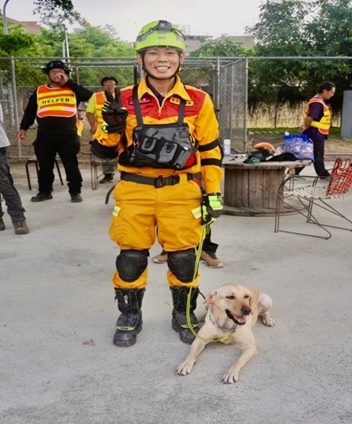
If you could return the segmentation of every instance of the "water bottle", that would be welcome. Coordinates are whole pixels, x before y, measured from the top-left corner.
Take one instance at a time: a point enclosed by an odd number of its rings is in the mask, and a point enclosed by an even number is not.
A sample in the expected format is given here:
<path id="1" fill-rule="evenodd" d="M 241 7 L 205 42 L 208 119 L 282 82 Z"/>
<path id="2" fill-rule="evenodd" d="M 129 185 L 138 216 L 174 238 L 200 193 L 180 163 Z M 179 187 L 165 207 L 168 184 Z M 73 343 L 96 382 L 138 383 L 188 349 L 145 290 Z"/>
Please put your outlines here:
<path id="1" fill-rule="evenodd" d="M 229 139 L 224 139 L 224 155 L 230 155 L 231 153 L 231 140 Z"/>
<path id="2" fill-rule="evenodd" d="M 276 155 L 279 155 L 283 153 L 283 151 L 282 146 L 277 146 L 276 149 Z"/>

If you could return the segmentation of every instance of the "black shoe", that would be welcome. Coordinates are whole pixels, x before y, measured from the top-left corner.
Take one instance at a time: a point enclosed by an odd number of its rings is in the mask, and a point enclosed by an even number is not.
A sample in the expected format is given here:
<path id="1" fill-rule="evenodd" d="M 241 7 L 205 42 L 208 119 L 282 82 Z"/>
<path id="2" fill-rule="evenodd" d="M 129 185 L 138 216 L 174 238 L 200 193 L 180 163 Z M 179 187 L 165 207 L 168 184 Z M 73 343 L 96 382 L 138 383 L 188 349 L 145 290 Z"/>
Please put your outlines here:
<path id="1" fill-rule="evenodd" d="M 83 201 L 83 200 L 80 194 L 78 193 L 76 194 L 71 194 L 71 202 L 75 203 L 79 203 Z"/>
<path id="2" fill-rule="evenodd" d="M 38 193 L 37 195 L 31 198 L 31 201 L 34 202 L 41 202 L 47 200 L 53 199 L 53 196 L 49 193 Z"/>
<path id="3" fill-rule="evenodd" d="M 137 335 L 142 329 L 142 318 L 141 313 L 130 313 L 126 314 L 121 314 L 116 324 L 116 330 L 114 335 L 113 340 L 114 345 L 121 347 L 127 347 L 131 346 L 135 344 L 137 340 Z"/>
<path id="4" fill-rule="evenodd" d="M 196 337 L 194 333 L 198 333 L 199 329 L 199 325 L 198 325 L 196 316 L 192 312 L 190 316 L 192 330 L 188 324 L 186 315 L 181 313 L 173 312 L 172 325 L 173 330 L 179 333 L 180 339 L 183 343 L 191 345 Z"/>
<path id="5" fill-rule="evenodd" d="M 195 338 L 195 333 L 199 331 L 199 326 L 197 318 L 194 313 L 197 305 L 197 299 L 199 292 L 199 288 L 193 288 L 191 289 L 187 287 L 170 287 L 172 293 L 173 305 L 174 307 L 172 313 L 172 328 L 179 333 L 180 339 L 183 343 L 192 344 Z M 192 289 L 189 310 L 188 309 L 188 296 L 190 291 Z M 187 316 L 189 312 L 190 323 L 188 323 Z"/>
<path id="6" fill-rule="evenodd" d="M 101 184 L 110 183 L 113 181 L 113 174 L 104 174 L 104 178 L 98 182 Z"/>

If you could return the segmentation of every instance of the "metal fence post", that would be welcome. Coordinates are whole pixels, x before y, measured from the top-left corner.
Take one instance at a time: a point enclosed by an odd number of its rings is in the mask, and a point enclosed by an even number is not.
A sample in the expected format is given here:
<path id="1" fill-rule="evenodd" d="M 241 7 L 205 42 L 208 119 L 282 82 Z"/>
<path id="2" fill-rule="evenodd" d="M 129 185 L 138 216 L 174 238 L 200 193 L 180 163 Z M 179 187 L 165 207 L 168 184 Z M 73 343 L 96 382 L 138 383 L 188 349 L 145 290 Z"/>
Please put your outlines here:
<path id="1" fill-rule="evenodd" d="M 13 56 L 11 56 L 11 68 L 12 88 L 13 101 L 14 115 L 15 128 L 16 132 L 19 128 L 18 109 L 16 81 L 15 60 Z M 21 142 L 22 141 L 17 138 L 18 152 L 18 156 L 21 161 L 22 158 L 22 149 Z"/>

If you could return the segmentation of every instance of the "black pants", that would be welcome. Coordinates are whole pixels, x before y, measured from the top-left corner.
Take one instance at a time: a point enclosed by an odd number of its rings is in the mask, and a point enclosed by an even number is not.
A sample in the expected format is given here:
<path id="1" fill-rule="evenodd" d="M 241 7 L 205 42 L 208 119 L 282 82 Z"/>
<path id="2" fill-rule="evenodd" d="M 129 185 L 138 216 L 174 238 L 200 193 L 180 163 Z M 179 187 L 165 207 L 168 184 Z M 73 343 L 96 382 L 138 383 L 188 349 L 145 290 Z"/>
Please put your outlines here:
<path id="1" fill-rule="evenodd" d="M 313 163 L 315 171 L 317 175 L 322 177 L 326 177 L 330 175 L 329 171 L 325 167 L 324 161 L 325 145 L 325 136 L 318 131 L 314 127 L 314 131 L 311 131 L 309 134 L 310 139 L 313 141 L 314 155 L 314 163 Z M 296 175 L 300 173 L 303 168 L 296 168 Z"/>
<path id="2" fill-rule="evenodd" d="M 211 231 L 209 228 L 209 232 L 206 235 L 204 239 L 202 247 L 202 251 L 215 253 L 219 245 L 211 241 Z"/>
<path id="3" fill-rule="evenodd" d="M 49 194 L 53 191 L 53 184 L 55 176 L 53 171 L 55 162 L 56 154 L 58 154 L 63 164 L 65 171 L 70 194 L 76 194 L 81 192 L 82 182 L 82 177 L 79 169 L 77 155 L 79 152 L 80 146 L 78 136 L 77 134 L 65 134 L 57 135 L 38 133 L 34 145 L 35 154 L 36 154 L 39 166 L 39 178 L 38 182 L 39 186 L 39 192 Z"/>

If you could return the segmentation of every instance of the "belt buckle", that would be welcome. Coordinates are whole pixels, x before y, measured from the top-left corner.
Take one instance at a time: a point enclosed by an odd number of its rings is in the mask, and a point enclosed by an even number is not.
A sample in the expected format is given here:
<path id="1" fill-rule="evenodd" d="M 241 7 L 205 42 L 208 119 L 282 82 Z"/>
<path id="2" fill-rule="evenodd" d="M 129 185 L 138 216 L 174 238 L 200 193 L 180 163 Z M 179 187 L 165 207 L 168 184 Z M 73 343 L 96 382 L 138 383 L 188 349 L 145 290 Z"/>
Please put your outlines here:
<path id="1" fill-rule="evenodd" d="M 164 186 L 163 182 L 163 178 L 160 174 L 159 176 L 155 178 L 154 185 L 155 188 L 162 188 Z"/>

